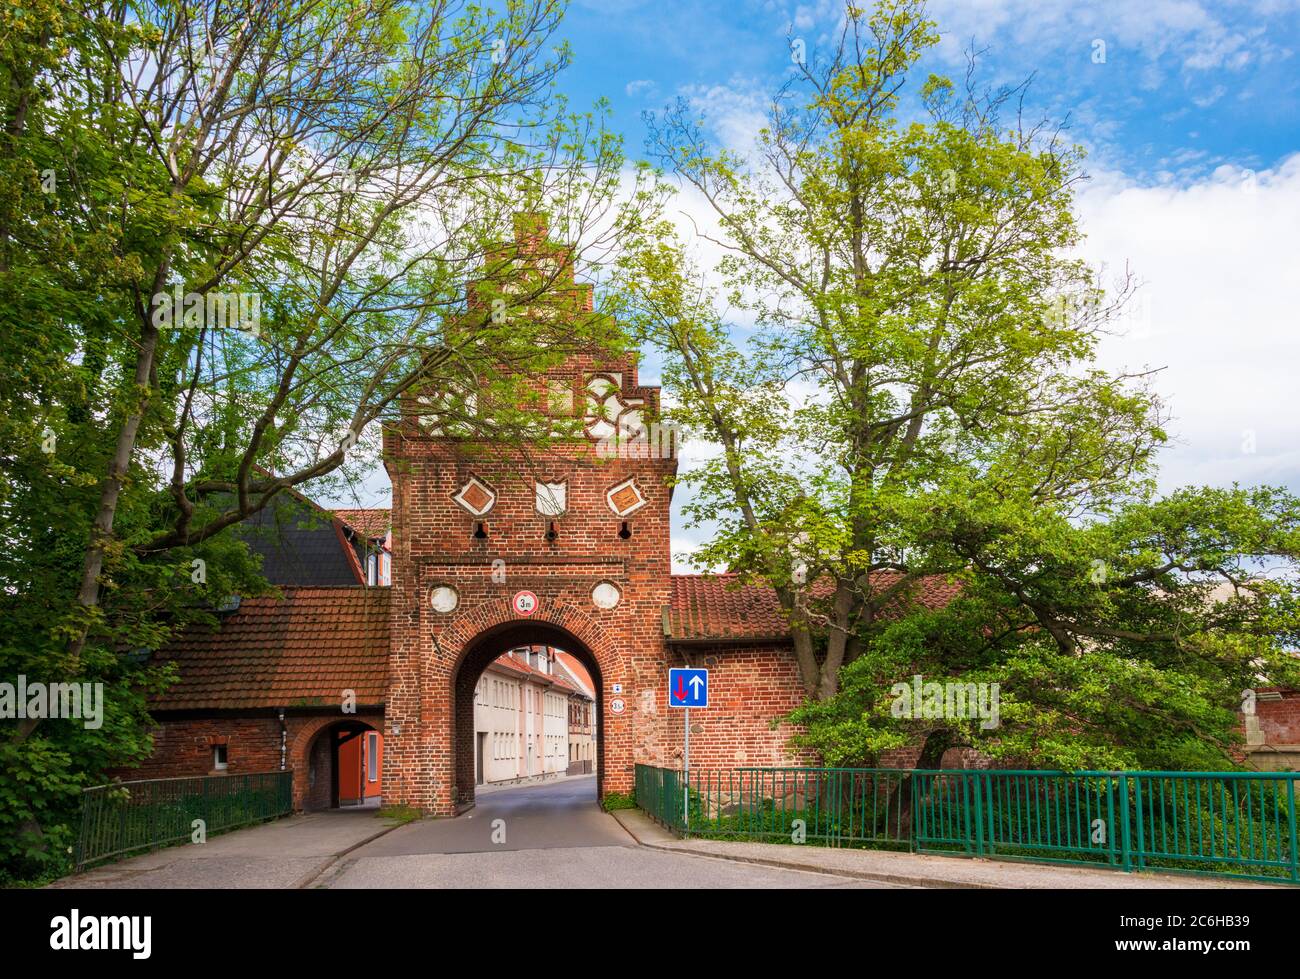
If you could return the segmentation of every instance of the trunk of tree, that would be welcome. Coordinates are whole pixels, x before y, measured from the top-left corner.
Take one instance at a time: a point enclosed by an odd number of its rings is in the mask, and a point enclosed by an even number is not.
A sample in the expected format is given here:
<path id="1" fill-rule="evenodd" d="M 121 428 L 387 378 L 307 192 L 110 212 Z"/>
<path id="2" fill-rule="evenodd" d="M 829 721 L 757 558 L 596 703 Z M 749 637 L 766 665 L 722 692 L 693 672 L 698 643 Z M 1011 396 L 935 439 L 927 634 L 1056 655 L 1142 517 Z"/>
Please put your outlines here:
<path id="1" fill-rule="evenodd" d="M 82 580 L 76 601 L 84 608 L 92 608 L 98 605 L 101 574 L 108 545 L 112 538 L 117 505 L 126 476 L 129 470 L 141 422 L 150 400 L 150 385 L 159 332 L 149 320 L 147 311 L 134 380 L 138 395 L 138 399 L 131 413 L 123 421 L 103 488 L 84 559 Z M 83 623 L 76 637 L 68 645 L 74 670 L 86 640 L 88 624 Z"/>
<path id="2" fill-rule="evenodd" d="M 116 510 L 124 481 L 129 470 L 141 422 L 150 400 L 155 355 L 159 334 L 151 319 L 152 303 L 142 311 L 143 327 L 134 380 L 138 400 L 121 426 L 84 556 L 82 577 L 76 600 L 81 609 L 96 608 L 100 595 L 100 579 L 108 546 L 112 539 Z M 67 646 L 67 665 L 69 673 L 75 673 L 88 636 L 90 621 L 88 617 L 83 617 Z M 34 733 L 40 721 L 32 719 L 18 726 L 14 733 L 13 743 L 22 743 Z M 156 276 L 160 283 L 166 274 L 164 265 Z"/>
<path id="3" fill-rule="evenodd" d="M 914 774 L 910 773 L 903 777 L 888 798 L 884 815 L 886 825 L 894 839 L 907 840 L 910 835 L 913 813 L 913 793 Z M 954 743 L 953 733 L 945 728 L 928 732 L 913 768 L 921 770 L 940 768 L 943 756 Z"/>

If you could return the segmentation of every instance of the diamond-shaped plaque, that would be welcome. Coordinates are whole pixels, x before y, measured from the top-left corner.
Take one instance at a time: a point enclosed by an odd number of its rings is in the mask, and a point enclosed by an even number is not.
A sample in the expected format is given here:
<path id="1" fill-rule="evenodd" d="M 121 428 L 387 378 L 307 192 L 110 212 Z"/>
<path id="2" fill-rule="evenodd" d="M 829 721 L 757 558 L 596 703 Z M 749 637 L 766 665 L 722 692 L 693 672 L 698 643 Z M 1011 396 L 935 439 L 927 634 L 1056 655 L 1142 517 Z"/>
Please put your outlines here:
<path id="1" fill-rule="evenodd" d="M 496 494 L 492 489 L 476 477 L 471 477 L 453 497 L 454 501 L 464 509 L 475 516 L 483 516 L 491 510 L 496 500 Z"/>
<path id="2" fill-rule="evenodd" d="M 606 494 L 607 503 L 612 511 L 617 515 L 621 517 L 627 516 L 646 505 L 647 501 L 634 479 L 629 479 L 609 489 Z"/>

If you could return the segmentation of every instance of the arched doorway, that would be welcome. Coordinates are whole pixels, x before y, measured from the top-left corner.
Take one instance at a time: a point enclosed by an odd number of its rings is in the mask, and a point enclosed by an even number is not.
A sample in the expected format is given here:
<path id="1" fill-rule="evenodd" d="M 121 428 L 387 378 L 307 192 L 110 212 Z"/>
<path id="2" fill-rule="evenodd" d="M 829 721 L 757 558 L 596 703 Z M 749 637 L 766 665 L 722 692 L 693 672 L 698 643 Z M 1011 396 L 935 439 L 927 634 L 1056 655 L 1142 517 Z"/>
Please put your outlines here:
<path id="1" fill-rule="evenodd" d="M 317 731 L 306 750 L 305 757 L 307 772 L 302 808 L 308 811 L 369 806 L 378 808 L 382 799 L 382 766 L 383 738 L 379 729 L 363 721 L 351 719 L 330 724 Z"/>
<path id="2" fill-rule="evenodd" d="M 459 809 L 473 803 L 478 785 L 535 781 L 563 775 L 594 773 L 596 798 L 603 794 L 605 763 L 603 728 L 603 682 L 598 659 L 580 639 L 564 628 L 545 622 L 523 622 L 514 620 L 483 631 L 468 644 L 458 664 L 453 682 L 454 699 L 453 742 L 455 801 Z M 565 666 L 565 656 L 578 665 L 577 671 Z M 578 684 L 571 683 L 575 672 L 581 674 Z"/>

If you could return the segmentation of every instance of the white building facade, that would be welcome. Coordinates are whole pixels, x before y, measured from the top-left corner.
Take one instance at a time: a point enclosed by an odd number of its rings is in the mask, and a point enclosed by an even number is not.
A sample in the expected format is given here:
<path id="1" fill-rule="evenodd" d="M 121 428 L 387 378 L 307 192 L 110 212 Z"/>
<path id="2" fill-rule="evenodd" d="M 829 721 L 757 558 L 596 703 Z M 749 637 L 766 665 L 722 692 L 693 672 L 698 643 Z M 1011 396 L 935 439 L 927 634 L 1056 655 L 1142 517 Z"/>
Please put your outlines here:
<path id="1" fill-rule="evenodd" d="M 585 692 L 578 689 L 567 672 L 556 668 L 556 651 L 542 645 L 512 650 L 489 664 L 476 685 L 474 713 L 475 735 L 475 775 L 477 784 L 522 782 L 556 777 L 569 771 L 571 699 L 588 700 Z"/>

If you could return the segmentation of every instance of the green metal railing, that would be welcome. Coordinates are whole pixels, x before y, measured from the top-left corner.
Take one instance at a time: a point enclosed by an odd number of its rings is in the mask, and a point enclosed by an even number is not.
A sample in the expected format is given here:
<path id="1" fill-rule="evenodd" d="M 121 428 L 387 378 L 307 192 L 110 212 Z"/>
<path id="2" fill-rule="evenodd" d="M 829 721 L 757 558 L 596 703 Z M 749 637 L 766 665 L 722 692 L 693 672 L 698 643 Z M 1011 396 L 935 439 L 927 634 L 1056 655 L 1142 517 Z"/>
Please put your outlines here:
<path id="1" fill-rule="evenodd" d="M 682 772 L 637 765 L 637 804 L 660 823 L 684 835 L 912 850 L 918 852 L 1108 866 L 1124 870 L 1158 870 L 1224 875 L 1299 884 L 1297 813 L 1300 773 L 1093 771 L 840 769 L 832 768 L 749 768 Z"/>
<path id="2" fill-rule="evenodd" d="M 292 771 L 278 771 L 265 773 L 144 780 L 115 783 L 88 788 L 83 791 L 81 829 L 75 857 L 78 872 L 91 864 L 141 850 L 152 849 L 191 839 L 195 830 L 194 820 L 202 819 L 205 835 L 286 815 L 292 810 Z"/>

